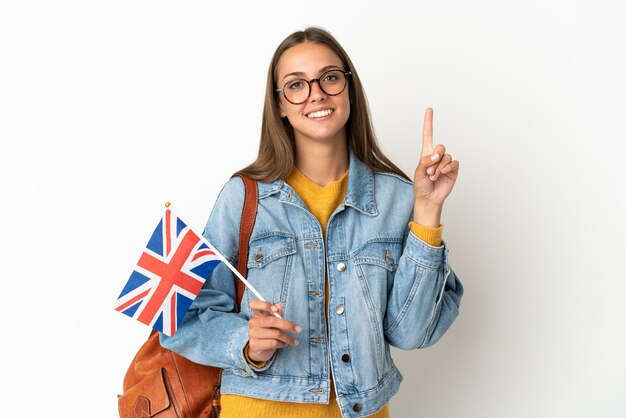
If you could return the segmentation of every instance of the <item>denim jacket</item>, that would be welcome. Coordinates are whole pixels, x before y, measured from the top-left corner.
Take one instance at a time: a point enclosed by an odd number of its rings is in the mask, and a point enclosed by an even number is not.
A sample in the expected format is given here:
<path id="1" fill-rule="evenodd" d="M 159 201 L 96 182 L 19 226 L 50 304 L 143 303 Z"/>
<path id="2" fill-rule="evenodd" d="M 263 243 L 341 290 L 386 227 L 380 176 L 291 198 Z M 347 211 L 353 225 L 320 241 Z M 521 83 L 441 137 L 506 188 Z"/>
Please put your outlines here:
<path id="1" fill-rule="evenodd" d="M 259 184 L 259 207 L 250 242 L 247 279 L 267 301 L 283 303 L 283 318 L 302 326 L 302 333 L 293 335 L 301 344 L 279 349 L 261 369 L 246 363 L 243 352 L 248 339 L 248 319 L 253 315 L 248 305 L 254 295 L 245 289 L 240 313 L 236 313 L 235 277 L 223 263 L 219 265 L 205 284 L 173 337 L 161 336 L 162 345 L 196 362 L 224 368 L 221 392 L 289 402 L 328 403 L 331 370 L 339 404 L 343 417 L 362 417 L 378 411 L 397 391 L 402 378 L 390 355 L 390 345 L 403 349 L 423 348 L 434 344 L 450 326 L 458 314 L 463 287 L 449 266 L 447 246 L 433 247 L 418 239 L 407 227 L 413 215 L 414 191 L 412 183 L 394 174 L 374 172 L 351 153 L 347 191 L 343 201 L 329 218 L 326 241 L 319 223 L 291 187 L 282 180 Z M 203 234 L 233 265 L 237 265 L 239 225 L 244 199 L 244 188 L 241 179 L 235 177 L 228 181 L 218 196 Z M 328 312 L 325 307 L 327 274 L 330 289 Z"/>

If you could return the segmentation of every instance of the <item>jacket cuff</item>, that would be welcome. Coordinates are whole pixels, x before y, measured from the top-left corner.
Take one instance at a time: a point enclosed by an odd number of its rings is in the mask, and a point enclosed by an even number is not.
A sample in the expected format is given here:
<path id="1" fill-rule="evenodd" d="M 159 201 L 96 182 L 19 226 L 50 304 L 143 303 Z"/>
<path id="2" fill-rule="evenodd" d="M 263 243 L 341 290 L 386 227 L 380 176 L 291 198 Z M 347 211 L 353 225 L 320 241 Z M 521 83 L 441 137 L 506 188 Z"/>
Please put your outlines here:
<path id="1" fill-rule="evenodd" d="M 416 263 L 428 268 L 435 269 L 441 269 L 447 262 L 448 250 L 445 241 L 441 241 L 441 246 L 432 246 L 420 239 L 411 231 L 408 235 L 406 244 L 404 254 Z"/>

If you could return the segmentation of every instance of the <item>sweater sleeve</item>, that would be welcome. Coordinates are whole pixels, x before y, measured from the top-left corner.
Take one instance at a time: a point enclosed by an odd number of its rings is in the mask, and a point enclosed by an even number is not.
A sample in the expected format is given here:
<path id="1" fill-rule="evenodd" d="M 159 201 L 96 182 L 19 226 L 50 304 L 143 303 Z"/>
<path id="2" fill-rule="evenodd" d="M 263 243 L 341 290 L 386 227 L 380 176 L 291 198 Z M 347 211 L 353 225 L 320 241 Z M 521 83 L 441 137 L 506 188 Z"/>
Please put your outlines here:
<path id="1" fill-rule="evenodd" d="M 435 228 L 430 228 L 422 225 L 412 221 L 408 223 L 411 231 L 415 236 L 431 246 L 438 247 L 442 244 L 442 233 L 444 225 L 442 224 Z"/>

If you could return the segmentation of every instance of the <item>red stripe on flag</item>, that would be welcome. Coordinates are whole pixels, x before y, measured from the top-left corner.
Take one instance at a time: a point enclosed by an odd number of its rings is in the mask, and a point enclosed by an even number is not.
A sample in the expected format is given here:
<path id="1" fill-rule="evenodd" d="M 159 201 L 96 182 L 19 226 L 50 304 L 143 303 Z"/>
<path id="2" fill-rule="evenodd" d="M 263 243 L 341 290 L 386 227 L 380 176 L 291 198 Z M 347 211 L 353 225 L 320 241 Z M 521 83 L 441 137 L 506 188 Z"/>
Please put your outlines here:
<path id="1" fill-rule="evenodd" d="M 166 211 L 165 218 L 165 232 L 164 236 L 166 240 L 166 249 L 165 256 L 168 257 L 170 253 L 171 249 L 171 235 L 170 230 L 171 216 L 171 212 L 169 209 Z"/>
<path id="2" fill-rule="evenodd" d="M 215 253 L 209 250 L 203 250 L 196 253 L 197 254 L 193 257 L 192 261 L 194 261 L 199 258 L 208 255 L 215 255 Z"/>
<path id="3" fill-rule="evenodd" d="M 177 323 L 176 312 L 176 293 L 173 293 L 171 297 L 170 304 L 171 319 L 170 324 L 170 336 L 174 335 L 174 334 L 176 330 Z"/>
<path id="4" fill-rule="evenodd" d="M 150 288 L 122 305 L 115 308 L 116 310 L 121 312 L 122 311 L 126 309 L 127 307 L 131 306 L 139 300 L 146 296 L 149 292 Z"/>

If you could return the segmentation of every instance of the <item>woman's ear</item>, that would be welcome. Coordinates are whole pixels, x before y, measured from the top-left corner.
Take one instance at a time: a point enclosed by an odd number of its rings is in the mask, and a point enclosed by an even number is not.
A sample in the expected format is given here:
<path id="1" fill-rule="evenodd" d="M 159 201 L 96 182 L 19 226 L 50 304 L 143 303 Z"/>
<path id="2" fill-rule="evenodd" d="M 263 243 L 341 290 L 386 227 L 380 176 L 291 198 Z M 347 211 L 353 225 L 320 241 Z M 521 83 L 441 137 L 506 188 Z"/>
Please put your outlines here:
<path id="1" fill-rule="evenodd" d="M 283 108 L 282 102 L 279 100 L 278 102 L 279 110 L 281 118 L 285 118 L 287 116 L 286 113 Z"/>

